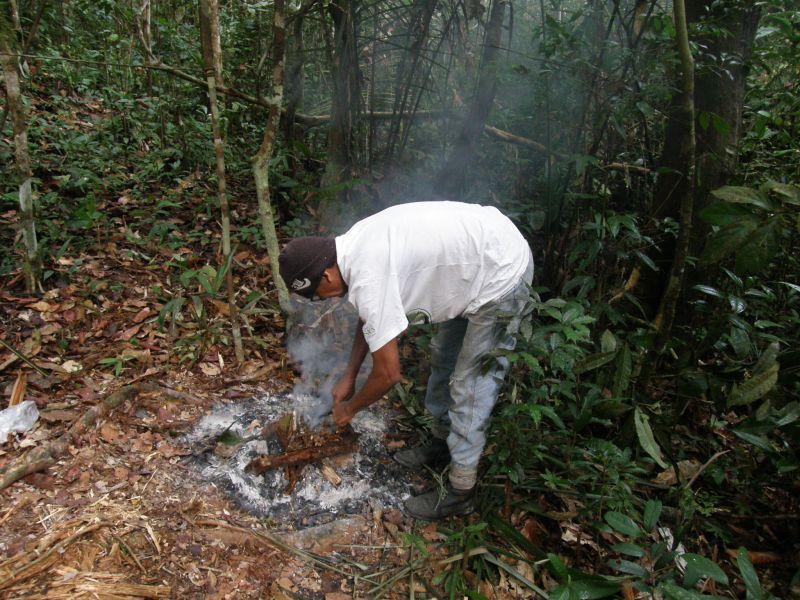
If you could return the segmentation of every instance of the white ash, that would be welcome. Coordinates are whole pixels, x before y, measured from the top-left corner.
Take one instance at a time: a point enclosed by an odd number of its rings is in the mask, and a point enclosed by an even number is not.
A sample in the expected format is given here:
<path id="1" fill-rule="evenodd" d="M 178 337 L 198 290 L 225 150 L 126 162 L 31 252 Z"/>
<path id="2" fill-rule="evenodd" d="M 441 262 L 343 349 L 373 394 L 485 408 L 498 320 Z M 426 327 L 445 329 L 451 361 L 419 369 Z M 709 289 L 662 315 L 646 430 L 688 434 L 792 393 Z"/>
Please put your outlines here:
<path id="1" fill-rule="evenodd" d="M 359 450 L 352 459 L 335 468 L 343 482 L 337 488 L 323 478 L 317 465 L 305 466 L 295 488 L 290 494 L 284 494 L 286 481 L 282 470 L 271 470 L 259 475 L 244 471 L 245 467 L 257 456 L 281 451 L 276 441 L 252 440 L 244 444 L 228 459 L 214 454 L 217 438 L 227 430 L 243 438 L 259 434 L 260 427 L 253 428 L 253 421 L 266 425 L 290 411 L 301 413 L 311 400 L 307 397 L 297 397 L 290 395 L 263 395 L 241 403 L 218 406 L 198 423 L 195 429 L 185 437 L 185 442 L 196 451 L 193 461 L 202 476 L 221 488 L 243 508 L 259 516 L 270 518 L 278 523 L 305 526 L 325 523 L 345 515 L 360 514 L 370 505 L 378 504 L 386 508 L 399 507 L 410 492 L 408 472 L 392 460 L 391 453 L 384 440 L 395 411 L 381 402 L 355 416 L 351 424 L 358 435 Z"/>

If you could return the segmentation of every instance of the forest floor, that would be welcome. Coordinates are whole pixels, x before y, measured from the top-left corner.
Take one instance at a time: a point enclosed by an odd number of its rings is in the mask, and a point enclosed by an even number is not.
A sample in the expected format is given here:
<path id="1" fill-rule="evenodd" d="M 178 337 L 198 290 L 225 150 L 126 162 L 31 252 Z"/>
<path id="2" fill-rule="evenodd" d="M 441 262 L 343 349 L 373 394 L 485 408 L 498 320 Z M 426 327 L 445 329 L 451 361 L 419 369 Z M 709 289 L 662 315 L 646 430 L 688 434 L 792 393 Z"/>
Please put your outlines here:
<path id="1" fill-rule="evenodd" d="M 231 348 L 216 337 L 228 333 L 227 304 L 204 295 L 205 320 L 186 319 L 160 323 L 162 309 L 179 287 L 175 261 L 185 270 L 219 262 L 213 218 L 188 201 L 183 215 L 172 215 L 188 242 L 172 249 L 147 242 L 141 232 L 127 225 L 125 215 L 135 202 L 126 197 L 97 207 L 108 216 L 113 234 L 95 238 L 79 252 L 60 257 L 48 276 L 43 297 L 24 294 L 19 276 L 6 283 L 0 293 L 0 319 L 5 325 L 0 337 L 30 360 L 35 369 L 8 351 L 0 351 L 0 392 L 3 403 L 35 400 L 41 418 L 32 430 L 0 446 L 0 472 L 34 448 L 54 441 L 89 410 L 122 388 L 136 389 L 131 399 L 101 418 L 72 440 L 67 453 L 49 468 L 29 475 L 0 492 L 0 598 L 146 597 L 209 598 L 257 597 L 337 600 L 365 596 L 376 587 L 388 597 L 407 597 L 409 584 L 423 595 L 444 560 L 436 527 L 413 523 L 397 510 L 373 510 L 302 531 L 282 533 L 286 546 L 276 547 L 272 532 L 290 530 L 283 523 L 268 523 L 238 508 L 220 489 L 201 479 L 181 438 L 214 406 L 290 389 L 296 376 L 283 345 L 283 321 L 274 310 L 253 310 L 248 316 L 247 361 L 236 367 Z M 266 259 L 253 249 L 239 246 L 235 266 L 242 294 L 266 289 Z M 431 543 L 430 554 L 418 578 L 390 582 L 391 571 L 408 564 L 413 548 L 403 541 L 405 531 Z M 503 576 L 498 585 L 481 590 L 487 598 L 513 598 L 523 591 Z M 386 575 L 370 581 L 351 577 L 355 564 L 385 567 Z"/>

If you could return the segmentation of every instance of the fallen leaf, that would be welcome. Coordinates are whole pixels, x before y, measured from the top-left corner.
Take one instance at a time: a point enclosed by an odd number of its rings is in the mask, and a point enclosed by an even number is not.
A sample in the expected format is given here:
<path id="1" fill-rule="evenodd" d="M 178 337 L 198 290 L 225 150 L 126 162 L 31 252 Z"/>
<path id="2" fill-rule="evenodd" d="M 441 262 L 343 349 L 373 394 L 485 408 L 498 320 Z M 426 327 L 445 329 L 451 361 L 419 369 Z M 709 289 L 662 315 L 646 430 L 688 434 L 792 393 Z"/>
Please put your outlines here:
<path id="1" fill-rule="evenodd" d="M 106 421 L 100 428 L 100 435 L 105 442 L 112 443 L 118 440 L 122 435 L 121 431 L 112 423 L 110 421 Z"/>
<path id="2" fill-rule="evenodd" d="M 210 377 L 219 375 L 221 372 L 221 370 L 217 364 L 202 362 L 204 363 L 200 363 L 200 369 L 205 375 Z"/>
<path id="3" fill-rule="evenodd" d="M 73 420 L 77 415 L 76 411 L 64 410 L 48 410 L 44 411 L 40 411 L 40 415 L 41 419 L 47 422 L 68 422 Z"/>
<path id="4" fill-rule="evenodd" d="M 701 466 L 699 462 L 695 460 L 685 460 L 678 462 L 678 465 L 681 481 L 688 481 L 693 475 L 697 473 Z M 663 485 L 675 485 L 677 482 L 674 466 L 669 468 L 659 473 L 654 480 L 654 482 Z"/>
<path id="5" fill-rule="evenodd" d="M 58 332 L 63 328 L 59 323 L 55 322 L 51 322 L 41 328 L 40 332 L 43 337 L 53 335 Z"/>
<path id="6" fill-rule="evenodd" d="M 783 557 L 779 553 L 768 551 L 748 551 L 748 558 L 753 565 L 761 565 L 777 563 L 782 561 Z M 726 554 L 733 559 L 736 559 L 738 555 L 738 551 L 733 549 L 726 549 Z"/>
<path id="7" fill-rule="evenodd" d="M 138 324 L 125 330 L 117 336 L 116 340 L 117 339 L 125 341 L 128 341 L 138 333 L 142 325 Z"/>
<path id="8" fill-rule="evenodd" d="M 44 301 L 39 301 L 30 305 L 27 307 L 40 312 L 50 312 L 56 307 Z"/>
<path id="9" fill-rule="evenodd" d="M 68 360 L 61 364 L 61 367 L 65 373 L 74 373 L 82 370 L 83 368 L 81 364 L 76 361 L 72 360 Z"/>
<path id="10" fill-rule="evenodd" d="M 145 307 L 138 312 L 136 314 L 132 319 L 134 323 L 138 324 L 145 320 L 151 313 L 149 308 Z"/>
<path id="11" fill-rule="evenodd" d="M 14 384 L 11 391 L 8 407 L 18 405 L 23 400 L 27 386 L 27 375 L 24 371 L 20 371 Z"/>

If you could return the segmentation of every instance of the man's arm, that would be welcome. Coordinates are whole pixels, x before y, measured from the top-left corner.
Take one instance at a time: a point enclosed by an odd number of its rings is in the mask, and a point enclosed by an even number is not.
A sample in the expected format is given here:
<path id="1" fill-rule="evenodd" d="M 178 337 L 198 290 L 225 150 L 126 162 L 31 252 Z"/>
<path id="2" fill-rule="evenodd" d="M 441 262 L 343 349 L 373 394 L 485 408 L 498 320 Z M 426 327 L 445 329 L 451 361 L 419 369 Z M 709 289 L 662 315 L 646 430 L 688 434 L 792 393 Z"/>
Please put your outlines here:
<path id="1" fill-rule="evenodd" d="M 343 425 L 349 422 L 356 413 L 377 401 L 395 384 L 401 381 L 401 373 L 398 348 L 396 337 L 372 354 L 373 361 L 372 369 L 363 387 L 352 398 L 349 402 L 337 401 L 334 395 L 333 414 L 333 420 L 338 425 Z M 358 338 L 358 333 L 351 354 L 351 362 L 355 354 Z M 366 349 L 358 364 L 359 368 L 366 353 Z M 348 373 L 352 366 L 348 363 Z M 363 332 L 360 337 L 363 341 Z M 354 371 L 357 375 L 358 368 Z"/>
<path id="2" fill-rule="evenodd" d="M 353 395 L 355 388 L 355 382 L 362 364 L 368 351 L 368 346 L 363 333 L 363 321 L 359 320 L 350 355 L 347 366 L 342 376 L 332 390 L 333 404 L 335 406 L 350 399 Z"/>

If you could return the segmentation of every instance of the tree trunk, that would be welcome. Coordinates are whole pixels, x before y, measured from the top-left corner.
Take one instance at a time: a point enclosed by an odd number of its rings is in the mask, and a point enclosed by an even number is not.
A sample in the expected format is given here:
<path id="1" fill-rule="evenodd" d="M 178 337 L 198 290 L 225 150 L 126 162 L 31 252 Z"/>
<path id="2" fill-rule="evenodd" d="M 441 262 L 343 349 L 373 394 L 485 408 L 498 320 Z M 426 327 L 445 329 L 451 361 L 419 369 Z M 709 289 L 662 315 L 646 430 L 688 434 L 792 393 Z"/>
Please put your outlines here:
<path id="1" fill-rule="evenodd" d="M 40 269 L 37 238 L 33 208 L 32 185 L 32 171 L 28 146 L 26 114 L 21 92 L 17 66 L 16 40 L 12 28 L 4 11 L 0 11 L 0 63 L 2 63 L 6 89 L 7 108 L 11 117 L 14 141 L 16 169 L 19 181 L 20 225 L 25 246 L 24 271 L 27 290 L 32 293 L 40 289 L 39 277 Z"/>
<path id="2" fill-rule="evenodd" d="M 696 181 L 695 97 L 694 63 L 689 42 L 684 0 L 674 0 L 673 9 L 676 32 L 676 39 L 681 65 L 681 115 L 686 127 L 678 151 L 683 179 L 681 186 L 685 191 L 680 201 L 679 217 L 680 227 L 676 242 L 676 247 L 668 280 L 653 324 L 658 333 L 657 350 L 662 350 L 669 338 L 683 282 L 687 256 L 689 252 L 693 221 L 693 215 Z"/>
<path id="3" fill-rule="evenodd" d="M 437 4 L 436 0 L 416 0 L 412 8 L 413 12 L 407 34 L 410 40 L 398 72 L 393 112 L 397 114 L 397 118 L 392 120 L 389 131 L 386 155 L 387 160 L 391 160 L 395 146 L 404 127 L 409 127 L 412 119 L 407 117 L 409 97 L 414 86 L 422 51 L 428 40 L 431 21 Z M 423 80 L 416 85 L 424 84 Z"/>
<path id="4" fill-rule="evenodd" d="M 695 115 L 702 127 L 696 129 L 696 185 L 694 190 L 695 216 L 705 206 L 709 191 L 725 184 L 733 176 L 737 162 L 737 148 L 741 134 L 742 114 L 746 79 L 760 12 L 754 0 L 750 0 L 731 6 L 714 5 L 712 0 L 689 0 L 685 7 L 688 24 L 701 22 L 718 33 L 693 40 L 705 48 L 698 61 L 694 82 L 696 93 Z M 687 193 L 689 181 L 684 170 L 681 148 L 687 125 L 682 96 L 677 93 L 668 114 L 663 146 L 658 164 L 664 171 L 658 177 L 650 214 L 657 219 L 672 218 L 680 221 L 682 200 Z M 667 284 L 662 272 L 668 268 L 676 250 L 676 241 L 667 238 L 651 257 L 662 270 L 656 273 L 645 272 L 639 285 L 639 295 L 643 305 L 654 313 Z M 693 217 L 693 235 L 689 242 L 691 253 L 698 252 L 707 232 L 704 224 Z M 723 70 L 719 66 L 722 61 L 728 62 Z"/>
<path id="5" fill-rule="evenodd" d="M 436 191 L 447 197 L 456 197 L 463 191 L 466 170 L 474 158 L 476 146 L 493 105 L 497 87 L 497 69 L 496 60 L 500 43 L 507 0 L 494 0 L 486 29 L 479 77 L 476 92 L 467 115 L 456 138 L 448 160 L 438 175 L 435 184 Z"/>
<path id="6" fill-rule="evenodd" d="M 274 284 L 277 290 L 280 308 L 285 315 L 290 315 L 291 305 L 288 289 L 279 274 L 278 267 L 279 247 L 270 197 L 269 166 L 279 126 L 284 89 L 284 71 L 286 50 L 285 13 L 285 0 L 275 0 L 274 7 L 273 38 L 271 53 L 274 61 L 272 76 L 272 92 L 271 103 L 260 149 L 253 158 L 253 168 L 261 225 L 267 248 Z"/>
<path id="7" fill-rule="evenodd" d="M 286 81 L 285 90 L 286 100 L 282 122 L 282 127 L 286 141 L 290 145 L 302 139 L 302 135 L 296 123 L 296 114 L 302 111 L 304 98 L 304 78 L 305 54 L 303 34 L 304 20 L 304 15 L 297 15 L 292 21 L 292 34 L 289 40 L 289 46 L 287 50 L 286 65 Z M 297 174 L 299 167 L 295 151 L 290 151 L 289 166 L 293 176 Z"/>
<path id="8" fill-rule="evenodd" d="M 356 0 L 343 0 L 330 3 L 329 11 L 334 27 L 333 54 L 333 90 L 331 114 L 328 138 L 328 165 L 325 181 L 328 186 L 349 180 L 352 176 L 355 162 L 356 140 L 355 130 L 359 118 L 361 97 L 360 90 L 360 78 L 357 49 Z"/>
<path id="9" fill-rule="evenodd" d="M 218 185 L 218 196 L 221 213 L 223 252 L 223 266 L 226 270 L 226 282 L 234 348 L 237 361 L 241 364 L 244 360 L 244 355 L 238 319 L 238 312 L 235 301 L 235 293 L 233 281 L 233 263 L 231 253 L 230 226 L 230 211 L 227 198 L 223 139 L 221 130 L 217 97 L 218 74 L 222 73 L 221 55 L 213 42 L 214 32 L 219 30 L 217 0 L 200 0 L 202 20 L 208 19 L 201 29 L 205 36 L 201 41 L 204 57 L 212 127 Z"/>
<path id="10" fill-rule="evenodd" d="M 754 0 L 748 0 L 730 5 L 726 2 L 716 3 L 712 0 L 690 0 L 686 6 L 687 19 L 690 24 L 702 22 L 712 27 L 718 33 L 703 36 L 695 41 L 705 49 L 698 63 L 695 77 L 696 99 L 696 110 L 701 126 L 697 132 L 697 182 L 696 199 L 700 208 L 704 205 L 708 192 L 726 183 L 734 173 L 738 160 L 737 147 L 740 140 L 745 87 L 760 11 Z M 685 125 L 679 100 L 674 103 L 668 117 L 664 146 L 659 164 L 671 170 L 659 178 L 655 193 L 652 214 L 655 218 L 677 217 L 686 181 L 681 175 L 678 153 Z"/>

